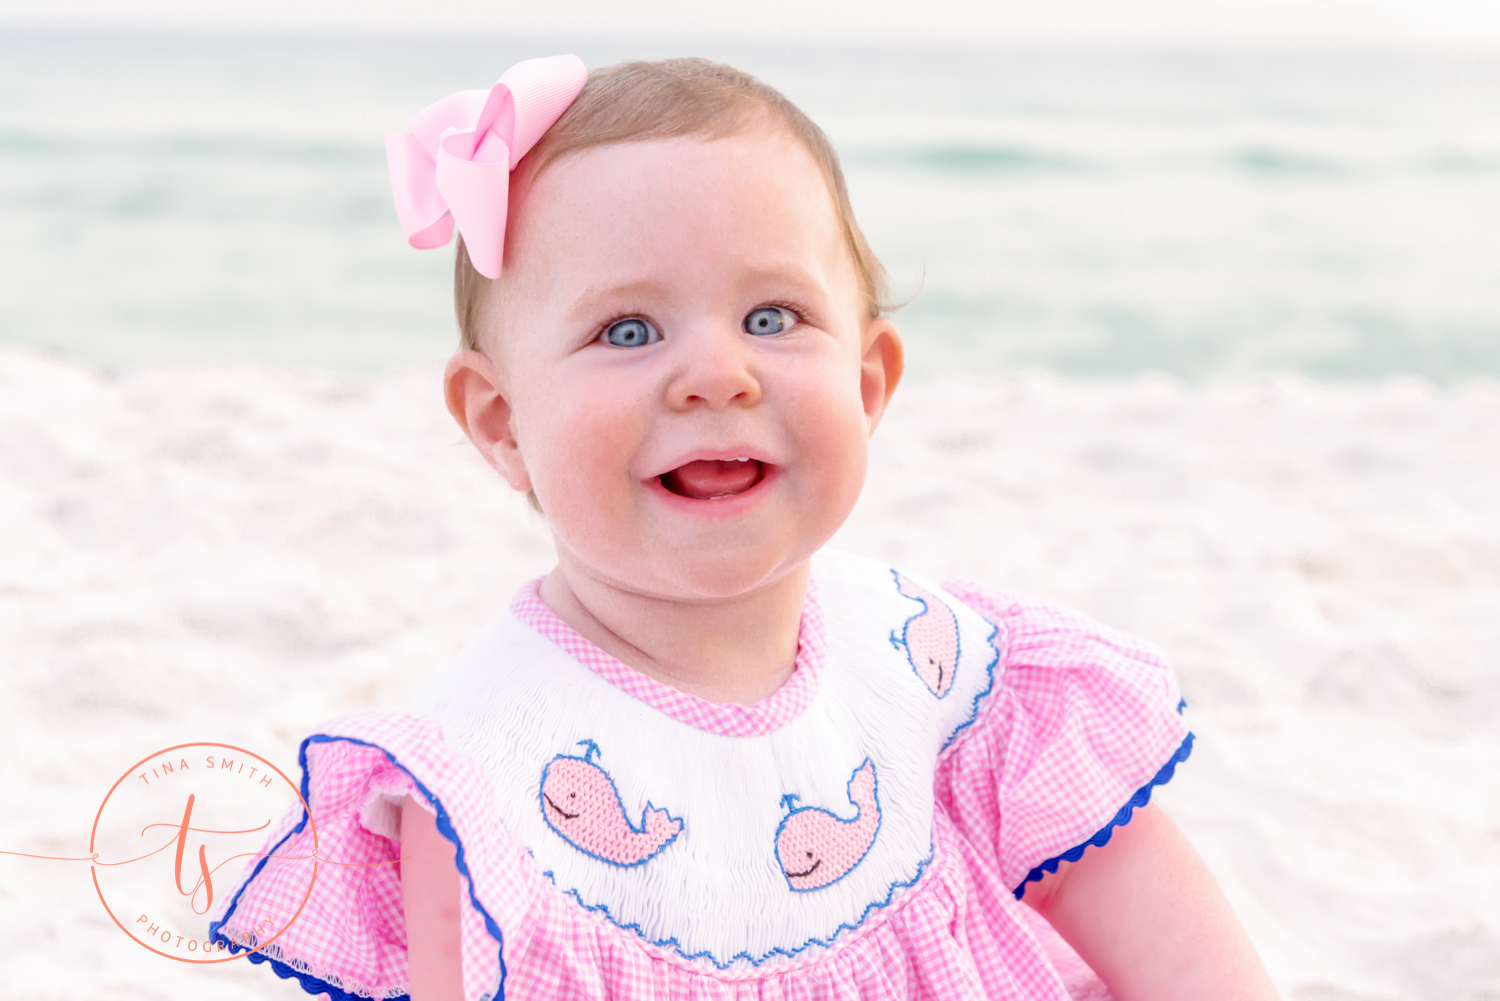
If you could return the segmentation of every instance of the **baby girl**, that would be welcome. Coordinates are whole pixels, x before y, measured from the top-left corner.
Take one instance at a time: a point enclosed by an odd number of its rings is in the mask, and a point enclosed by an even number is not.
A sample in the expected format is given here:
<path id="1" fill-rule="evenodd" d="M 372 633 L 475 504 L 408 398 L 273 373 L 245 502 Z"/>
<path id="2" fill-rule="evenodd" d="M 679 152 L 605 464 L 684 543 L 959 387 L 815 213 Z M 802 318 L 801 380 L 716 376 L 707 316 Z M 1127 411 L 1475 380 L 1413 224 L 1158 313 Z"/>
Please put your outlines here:
<path id="1" fill-rule="evenodd" d="M 435 682 L 415 713 L 364 713 L 334 721 L 303 743 L 304 799 L 212 925 L 218 939 L 331 998 L 1020 998 L 1272 998 L 1275 991 L 1205 864 L 1149 796 L 1191 749 L 1175 679 L 1152 648 L 1077 614 L 958 580 L 939 585 L 823 547 L 850 513 L 865 480 L 869 442 L 903 373 L 903 342 L 888 316 L 884 275 L 855 221 L 836 154 L 819 128 L 780 94 L 743 73 L 699 59 L 625 64 L 590 73 L 572 56 L 516 65 L 490 90 L 458 93 L 427 109 L 387 142 L 399 214 L 414 246 L 439 246 L 460 230 L 454 291 L 463 344 L 444 374 L 448 408 L 484 458 L 543 513 L 556 543 L 557 567 L 523 589 Z"/>

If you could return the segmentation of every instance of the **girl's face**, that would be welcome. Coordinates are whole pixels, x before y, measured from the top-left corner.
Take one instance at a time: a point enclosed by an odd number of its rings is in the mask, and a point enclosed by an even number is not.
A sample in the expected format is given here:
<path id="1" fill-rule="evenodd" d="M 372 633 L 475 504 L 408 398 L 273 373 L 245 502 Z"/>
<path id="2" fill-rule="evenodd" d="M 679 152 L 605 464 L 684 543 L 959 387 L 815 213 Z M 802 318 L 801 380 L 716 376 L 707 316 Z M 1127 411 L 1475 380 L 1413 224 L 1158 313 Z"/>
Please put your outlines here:
<path id="1" fill-rule="evenodd" d="M 485 353 L 461 353 L 449 364 L 448 400 L 478 447 L 517 490 L 533 489 L 552 526 L 562 568 L 632 592 L 677 600 L 711 600 L 745 594 L 800 567 L 841 526 L 859 495 L 866 469 L 868 440 L 902 371 L 900 338 L 887 320 L 871 320 L 824 178 L 803 145 L 782 129 L 760 128 L 721 140 L 670 139 L 605 146 L 567 156 L 544 171 L 512 210 L 505 270 L 498 292 L 499 328 L 485 330 Z"/>

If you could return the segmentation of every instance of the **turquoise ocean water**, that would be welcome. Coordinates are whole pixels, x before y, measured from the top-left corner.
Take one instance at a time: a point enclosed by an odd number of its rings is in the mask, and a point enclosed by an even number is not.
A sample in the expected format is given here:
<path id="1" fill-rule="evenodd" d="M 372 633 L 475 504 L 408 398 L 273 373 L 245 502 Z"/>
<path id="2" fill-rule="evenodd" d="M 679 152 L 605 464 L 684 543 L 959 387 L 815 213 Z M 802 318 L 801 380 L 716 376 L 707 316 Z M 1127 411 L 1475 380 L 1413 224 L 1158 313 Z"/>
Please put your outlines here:
<path id="1" fill-rule="evenodd" d="M 350 371 L 382 371 L 435 363 L 451 349 L 450 253 L 406 249 L 390 206 L 380 134 L 453 89 L 487 87 L 513 60 L 573 49 L 592 66 L 630 57 L 700 54 L 736 63 L 785 91 L 827 129 L 843 155 L 858 216 L 892 274 L 915 373 L 983 376 L 1021 365 L 1086 376 L 1164 370 L 1188 378 L 1287 370 L 1342 380 L 1411 372 L 1445 383 L 1476 375 L 1500 377 L 1500 57 L 1445 54 L 824 50 L 716 43 L 668 48 L 587 42 L 172 37 L 11 33 L 0 37 L 0 338 L 111 368 L 238 361 Z"/>

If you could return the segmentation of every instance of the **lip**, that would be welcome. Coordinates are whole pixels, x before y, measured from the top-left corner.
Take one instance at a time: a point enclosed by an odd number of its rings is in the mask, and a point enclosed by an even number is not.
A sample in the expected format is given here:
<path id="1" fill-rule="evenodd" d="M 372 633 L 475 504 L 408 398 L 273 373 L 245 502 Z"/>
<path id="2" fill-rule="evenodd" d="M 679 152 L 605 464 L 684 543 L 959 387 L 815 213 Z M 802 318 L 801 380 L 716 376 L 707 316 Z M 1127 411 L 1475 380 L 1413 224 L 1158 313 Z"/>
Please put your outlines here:
<path id="1" fill-rule="evenodd" d="M 645 481 L 654 481 L 663 475 L 691 462 L 698 461 L 727 461 L 744 458 L 759 462 L 768 469 L 775 467 L 777 463 L 759 450 L 747 447 L 732 447 L 719 449 L 704 449 L 687 453 L 672 460 L 646 477 Z"/>
<path id="2" fill-rule="evenodd" d="M 667 472 L 689 462 L 703 460 L 723 461 L 745 456 L 762 464 L 762 478 L 747 490 L 733 496 L 708 499 L 693 499 L 670 491 L 661 483 L 661 473 L 642 481 L 645 490 L 672 511 L 699 517 L 718 518 L 732 518 L 753 509 L 764 500 L 781 476 L 780 467 L 760 457 L 753 451 L 718 450 L 711 452 L 696 452 L 662 471 Z"/>

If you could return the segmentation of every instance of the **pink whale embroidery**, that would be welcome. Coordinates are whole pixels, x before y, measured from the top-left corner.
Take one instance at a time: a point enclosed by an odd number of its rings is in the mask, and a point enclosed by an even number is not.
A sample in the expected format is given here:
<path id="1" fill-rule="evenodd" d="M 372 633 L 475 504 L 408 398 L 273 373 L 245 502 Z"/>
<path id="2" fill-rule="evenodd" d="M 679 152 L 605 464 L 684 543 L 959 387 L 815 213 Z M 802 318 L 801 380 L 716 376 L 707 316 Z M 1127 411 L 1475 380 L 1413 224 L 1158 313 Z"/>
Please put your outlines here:
<path id="1" fill-rule="evenodd" d="M 849 800 L 856 806 L 855 816 L 849 820 L 842 819 L 830 811 L 819 807 L 792 808 L 778 828 L 776 839 L 776 857 L 791 890 L 802 892 L 823 888 L 840 879 L 860 863 L 873 845 L 881 822 L 875 767 L 868 758 L 852 774 L 847 788 Z M 782 799 L 782 806 L 790 808 L 799 797 L 790 793 Z"/>
<path id="2" fill-rule="evenodd" d="M 578 742 L 587 749 L 583 757 L 558 755 L 549 762 L 542 773 L 540 804 L 546 823 L 566 841 L 587 855 L 621 867 L 640 865 L 652 858 L 675 840 L 683 829 L 683 821 L 649 803 L 643 808 L 640 826 L 631 825 L 614 782 L 606 772 L 591 760 L 600 750 L 592 740 Z"/>
<path id="3" fill-rule="evenodd" d="M 899 636 L 893 630 L 890 641 L 898 649 L 904 649 L 916 674 L 937 698 L 943 698 L 952 686 L 959 656 L 959 637 L 956 619 L 951 609 L 943 602 L 901 574 L 893 570 L 898 592 L 923 604 L 923 610 L 907 619 Z"/>

